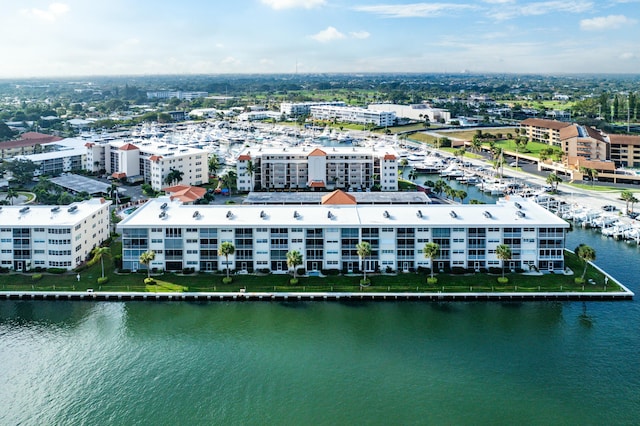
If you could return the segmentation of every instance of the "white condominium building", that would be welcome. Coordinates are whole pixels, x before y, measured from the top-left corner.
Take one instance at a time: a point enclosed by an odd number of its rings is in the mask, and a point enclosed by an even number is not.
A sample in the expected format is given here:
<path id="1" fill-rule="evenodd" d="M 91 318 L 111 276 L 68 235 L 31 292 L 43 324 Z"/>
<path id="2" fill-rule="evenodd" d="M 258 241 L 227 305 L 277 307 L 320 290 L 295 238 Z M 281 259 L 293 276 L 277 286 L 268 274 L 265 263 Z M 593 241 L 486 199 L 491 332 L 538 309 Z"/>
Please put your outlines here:
<path id="1" fill-rule="evenodd" d="M 173 168 L 182 173 L 182 178 L 174 183 L 179 183 L 187 185 L 200 185 L 207 181 L 207 167 L 208 155 L 206 151 L 201 149 L 158 142 L 153 140 L 140 140 L 133 143 L 122 140 L 105 142 L 86 142 L 86 148 L 85 169 L 92 171 L 105 170 L 115 178 L 141 179 L 148 183 L 156 190 L 161 190 L 164 186 L 168 186 L 165 180 Z"/>
<path id="2" fill-rule="evenodd" d="M 418 268 L 434 268 L 445 271 L 457 268 L 476 270 L 506 267 L 510 269 L 564 271 L 563 247 L 568 223 L 531 201 L 523 199 L 501 200 L 494 205 L 357 205 L 354 197 L 339 191 L 326 194 L 321 205 L 184 205 L 165 197 L 151 200 L 117 225 L 123 241 L 123 268 L 131 270 L 145 269 L 138 259 L 143 252 L 151 250 L 157 254 L 149 267 L 159 270 L 179 270 L 190 268 L 200 271 L 221 271 L 226 270 L 287 272 L 286 254 L 294 249 L 303 255 L 302 267 L 308 271 L 337 270 L 345 272 L 390 270 L 399 271 L 412 271 Z M 439 244 L 439 255 L 432 261 L 424 257 L 423 248 L 428 241 Z M 371 243 L 371 254 L 363 261 L 359 258 L 356 246 L 363 241 Z M 507 244 L 512 252 L 511 260 L 503 261 L 498 258 L 497 246 Z M 233 243 L 235 253 L 227 258 L 219 255 L 218 250 L 223 242 Z"/>
<path id="3" fill-rule="evenodd" d="M 352 191 L 378 189 L 382 191 L 398 191 L 398 176 L 397 153 L 391 148 L 377 149 L 362 147 L 291 147 L 286 149 L 274 148 L 247 149 L 238 157 L 237 168 L 237 186 L 239 191 L 296 190 L 314 190 L 321 191 L 329 189 L 344 188 Z M 253 173 L 249 173 L 249 163 L 253 168 Z"/>
<path id="4" fill-rule="evenodd" d="M 391 111 L 385 111 L 373 110 L 357 107 L 323 106 L 312 106 L 309 111 L 314 119 L 325 120 L 335 120 L 341 122 L 345 122 L 361 124 L 372 124 L 379 127 L 388 126 L 393 126 L 395 122 L 396 116 L 395 112 Z"/>
<path id="5" fill-rule="evenodd" d="M 333 101 L 329 102 L 302 102 L 298 103 L 282 102 L 280 108 L 280 112 L 290 117 L 294 117 L 306 115 L 309 115 L 311 107 L 316 106 L 338 106 L 343 107 L 347 104 L 341 101 Z"/>
<path id="6" fill-rule="evenodd" d="M 174 98 L 186 100 L 191 100 L 199 98 L 203 98 L 208 96 L 208 92 L 193 91 L 189 92 L 181 91 L 153 91 L 147 92 L 147 99 L 167 99 Z"/>
<path id="7" fill-rule="evenodd" d="M 72 269 L 90 257 L 92 249 L 99 245 L 109 237 L 109 207 L 112 202 L 103 199 L 96 198 L 65 206 L 1 206 L 0 211 L 0 266 L 18 271 L 25 271 L 37 268 L 57 268 Z"/>
<path id="8" fill-rule="evenodd" d="M 451 115 L 449 111 L 444 109 L 432 108 L 425 104 L 397 105 L 399 104 L 368 104 L 368 109 L 379 111 L 391 111 L 395 113 L 397 117 L 408 118 L 414 120 L 423 121 L 427 119 L 432 123 L 441 122 L 447 122 L 451 120 Z"/>

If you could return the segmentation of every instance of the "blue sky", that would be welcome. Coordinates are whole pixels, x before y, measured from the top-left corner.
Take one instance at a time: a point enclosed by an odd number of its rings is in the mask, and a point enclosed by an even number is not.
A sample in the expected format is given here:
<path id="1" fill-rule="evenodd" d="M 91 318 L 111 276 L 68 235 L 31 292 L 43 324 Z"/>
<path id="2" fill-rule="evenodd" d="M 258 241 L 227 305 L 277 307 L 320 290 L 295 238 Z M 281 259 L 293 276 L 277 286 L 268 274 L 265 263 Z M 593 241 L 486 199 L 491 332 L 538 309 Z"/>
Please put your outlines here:
<path id="1" fill-rule="evenodd" d="M 550 0 L 536 1 L 514 0 L 448 0 L 415 2 L 387 0 L 185 0 L 179 1 L 145 0 L 64 0 L 56 1 L 24 0 L 18 1 L 0 0 L 0 58 L 0 77 L 73 76 L 139 74 L 257 73 L 294 73 L 335 72 L 460 72 L 553 73 L 639 73 L 640 67 L 640 0 Z"/>

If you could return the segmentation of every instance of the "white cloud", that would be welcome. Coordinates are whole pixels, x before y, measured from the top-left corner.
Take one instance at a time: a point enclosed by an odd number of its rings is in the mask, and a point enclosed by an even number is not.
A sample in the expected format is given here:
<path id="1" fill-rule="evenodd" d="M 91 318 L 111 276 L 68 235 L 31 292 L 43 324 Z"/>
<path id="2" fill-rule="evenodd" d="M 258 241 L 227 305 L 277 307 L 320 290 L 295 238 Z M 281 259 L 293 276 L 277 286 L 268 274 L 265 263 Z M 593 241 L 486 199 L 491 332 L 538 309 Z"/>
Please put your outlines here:
<path id="1" fill-rule="evenodd" d="M 546 14 L 562 12 L 569 13 L 583 13 L 593 9 L 593 2 L 581 0 L 567 1 L 552 0 L 547 1 L 531 3 L 524 5 L 501 5 L 500 7 L 489 12 L 489 16 L 493 17 L 494 19 L 501 20 L 511 19 L 520 16 L 538 16 Z"/>
<path id="2" fill-rule="evenodd" d="M 395 18 L 435 17 L 440 16 L 449 12 L 456 12 L 462 10 L 476 9 L 475 6 L 470 5 L 447 3 L 412 3 L 414 4 L 396 5 L 384 5 L 362 6 L 355 7 L 354 10 L 362 12 L 366 12 L 384 16 L 384 17 Z"/>
<path id="3" fill-rule="evenodd" d="M 326 4 L 326 0 L 261 0 L 263 4 L 265 4 L 270 7 L 276 10 L 295 8 L 301 8 L 310 9 L 315 7 L 322 6 Z"/>
<path id="4" fill-rule="evenodd" d="M 315 40 L 323 43 L 345 38 L 345 35 L 332 26 L 331 26 L 326 29 L 321 31 L 316 34 L 310 37 Z"/>
<path id="5" fill-rule="evenodd" d="M 637 56 L 634 53 L 630 52 L 625 52 L 620 55 L 619 58 L 623 60 L 628 60 L 633 59 Z"/>
<path id="6" fill-rule="evenodd" d="M 366 31 L 358 31 L 354 32 L 350 32 L 349 35 L 354 38 L 359 39 L 366 39 L 370 37 L 370 33 L 369 33 Z"/>
<path id="7" fill-rule="evenodd" d="M 233 56 L 229 56 L 221 60 L 221 63 L 225 65 L 236 65 L 240 63 L 240 61 L 234 57 Z"/>
<path id="8" fill-rule="evenodd" d="M 48 21 L 52 22 L 56 20 L 60 17 L 64 15 L 68 12 L 70 8 L 67 4 L 59 3 L 51 3 L 47 9 L 39 9 L 35 8 L 27 9 L 21 11 L 28 16 L 34 17 L 39 19 Z"/>
<path id="9" fill-rule="evenodd" d="M 612 29 L 616 29 L 626 25 L 632 25 L 636 23 L 636 20 L 628 18 L 623 15 L 610 15 L 605 17 L 597 17 L 589 19 L 584 19 L 580 21 L 580 28 L 584 30 L 590 31 L 607 30 Z"/>

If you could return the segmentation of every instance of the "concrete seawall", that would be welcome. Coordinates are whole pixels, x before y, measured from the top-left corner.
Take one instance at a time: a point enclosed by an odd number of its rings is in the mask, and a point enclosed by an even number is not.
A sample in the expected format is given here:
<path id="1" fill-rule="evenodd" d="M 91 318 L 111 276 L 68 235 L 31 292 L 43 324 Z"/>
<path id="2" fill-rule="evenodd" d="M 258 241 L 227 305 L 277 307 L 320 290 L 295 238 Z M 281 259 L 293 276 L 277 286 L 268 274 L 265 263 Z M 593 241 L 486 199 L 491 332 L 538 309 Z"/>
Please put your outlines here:
<path id="1" fill-rule="evenodd" d="M 552 292 L 474 293 L 370 293 L 358 292 L 354 293 L 296 292 L 219 292 L 213 293 L 205 292 L 163 293 L 135 292 L 90 292 L 16 291 L 8 291 L 0 292 L 0 300 L 33 300 L 66 301 L 70 300 L 81 301 L 159 301 L 163 302 L 172 301 L 186 301 L 190 302 L 199 301 L 237 301 L 241 302 L 250 301 L 286 301 L 290 302 L 299 301 L 422 301 L 426 302 L 459 301 L 570 301 L 616 301 L 633 300 L 634 293 L 625 288 L 626 291 L 614 292 Z"/>

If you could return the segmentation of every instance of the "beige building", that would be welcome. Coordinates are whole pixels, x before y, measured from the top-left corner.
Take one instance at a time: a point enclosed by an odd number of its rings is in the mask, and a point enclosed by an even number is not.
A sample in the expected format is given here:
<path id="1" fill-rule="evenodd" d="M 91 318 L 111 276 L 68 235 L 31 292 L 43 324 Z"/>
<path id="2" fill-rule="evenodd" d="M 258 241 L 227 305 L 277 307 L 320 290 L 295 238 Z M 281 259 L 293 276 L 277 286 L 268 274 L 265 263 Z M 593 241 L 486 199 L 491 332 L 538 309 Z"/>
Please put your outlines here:
<path id="1" fill-rule="evenodd" d="M 397 154 L 391 147 L 384 150 L 360 147 L 292 147 L 287 149 L 277 148 L 248 149 L 238 157 L 237 170 L 237 186 L 239 191 L 266 190 L 329 190 L 340 188 L 356 191 L 371 190 L 375 185 L 379 185 L 382 191 L 398 191 L 397 164 Z M 253 175 L 248 172 L 249 161 L 254 169 Z"/>
<path id="2" fill-rule="evenodd" d="M 520 124 L 521 135 L 526 136 L 529 141 L 544 143 L 554 146 L 561 147 L 560 134 L 561 129 L 571 126 L 571 123 L 564 122 L 553 120 L 533 118 L 528 118 L 530 119 L 523 120 Z"/>
<path id="3" fill-rule="evenodd" d="M 624 135 L 617 135 L 613 134 L 608 136 L 610 147 L 610 159 L 619 167 L 629 167 L 631 168 L 640 167 L 640 136 Z"/>
<path id="4" fill-rule="evenodd" d="M 570 124 L 560 130 L 560 139 L 562 151 L 565 153 L 569 163 L 573 163 L 572 159 L 579 158 L 583 160 L 598 161 L 605 161 L 609 160 L 609 144 L 604 135 L 599 131 L 591 127 L 574 124 Z"/>

